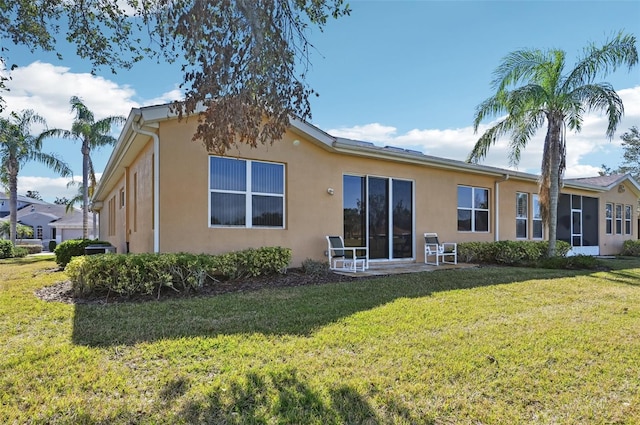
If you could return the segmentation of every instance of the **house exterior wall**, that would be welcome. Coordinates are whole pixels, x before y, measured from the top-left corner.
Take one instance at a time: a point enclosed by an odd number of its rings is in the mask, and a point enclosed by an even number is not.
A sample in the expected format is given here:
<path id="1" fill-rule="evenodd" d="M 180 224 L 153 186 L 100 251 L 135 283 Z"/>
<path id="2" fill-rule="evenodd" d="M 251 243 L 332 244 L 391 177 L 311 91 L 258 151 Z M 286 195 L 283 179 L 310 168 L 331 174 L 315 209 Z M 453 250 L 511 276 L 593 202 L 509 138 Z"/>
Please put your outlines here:
<path id="1" fill-rule="evenodd" d="M 624 191 L 620 190 L 616 187 L 601 195 L 599 207 L 599 232 L 600 255 L 615 255 L 621 252 L 624 241 L 630 239 L 637 239 L 638 231 L 637 227 L 638 223 L 638 198 L 634 197 L 631 185 L 627 182 L 622 183 Z M 630 205 L 632 213 L 631 222 L 631 234 L 625 234 L 624 229 L 624 215 L 623 218 L 623 229 L 622 234 L 616 234 L 614 230 L 612 234 L 606 234 L 606 219 L 605 208 L 606 203 L 610 203 L 614 205 L 614 228 L 615 230 L 615 205 L 623 205 L 623 215 L 625 205 Z"/>
<path id="2" fill-rule="evenodd" d="M 154 227 L 153 216 L 153 163 L 154 157 L 153 144 L 150 140 L 141 151 L 127 171 L 126 198 L 126 224 L 127 238 L 125 242 L 129 242 L 129 251 L 134 253 L 141 252 L 153 252 L 153 231 Z M 171 168 L 170 162 L 166 167 Z M 127 252 L 123 250 L 118 252 Z"/>
<path id="3" fill-rule="evenodd" d="M 343 235 L 343 176 L 348 175 L 393 178 L 413 181 L 413 261 L 424 261 L 422 233 L 437 232 L 441 241 L 456 242 L 506 240 L 516 240 L 516 192 L 526 193 L 528 197 L 527 239 L 533 240 L 532 196 L 537 193 L 537 182 L 507 175 L 497 176 L 460 170 L 440 169 L 422 164 L 395 161 L 388 157 L 371 158 L 328 150 L 295 131 L 289 130 L 280 141 L 268 146 L 232 148 L 226 156 L 285 164 L 284 229 L 262 228 L 210 227 L 209 155 L 201 143 L 192 141 L 196 120 L 181 121 L 167 120 L 159 123 L 159 173 L 156 177 L 153 170 L 154 152 L 151 138 L 119 178 L 118 182 L 105 197 L 100 216 L 100 237 L 109 241 L 118 248 L 118 252 L 126 252 L 128 241 L 130 252 L 154 252 L 154 228 L 159 231 L 159 252 L 220 253 L 264 246 L 280 246 L 293 248 L 292 266 L 298 266 L 306 257 L 324 261 L 327 247 L 325 235 Z M 598 198 L 600 254 L 620 253 L 623 240 L 636 238 L 636 210 L 637 200 L 630 186 L 625 192 L 601 192 L 564 188 L 562 192 Z M 489 190 L 489 232 L 458 232 L 457 211 L 459 185 Z M 633 205 L 632 235 L 605 235 L 605 202 Z M 159 185 L 159 211 L 158 224 L 153 219 L 154 177 Z M 124 208 L 120 207 L 120 193 L 124 189 L 126 202 Z M 113 198 L 116 203 L 115 213 L 108 204 Z M 110 222 L 115 228 L 115 234 L 109 234 Z M 109 218 L 110 212 L 114 212 L 114 219 Z"/>
<path id="4" fill-rule="evenodd" d="M 124 173 L 122 174 L 114 187 L 105 198 L 104 204 L 102 210 L 100 211 L 99 230 L 100 239 L 107 241 L 117 248 L 117 253 L 126 253 L 126 237 L 127 233 L 126 224 L 126 210 L 121 204 L 120 192 L 124 190 L 126 181 Z"/>

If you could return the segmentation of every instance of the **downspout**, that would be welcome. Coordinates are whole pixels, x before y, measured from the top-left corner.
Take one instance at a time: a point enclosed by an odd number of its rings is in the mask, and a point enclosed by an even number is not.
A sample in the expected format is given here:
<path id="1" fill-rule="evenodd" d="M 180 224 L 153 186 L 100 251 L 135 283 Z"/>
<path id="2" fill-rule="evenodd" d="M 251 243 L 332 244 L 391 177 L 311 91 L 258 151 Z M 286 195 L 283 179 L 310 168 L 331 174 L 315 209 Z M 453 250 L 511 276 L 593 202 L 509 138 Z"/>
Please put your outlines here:
<path id="1" fill-rule="evenodd" d="M 159 174 L 158 170 L 159 162 L 159 137 L 156 133 L 143 130 L 139 125 L 137 121 L 133 121 L 132 128 L 134 132 L 143 135 L 148 136 L 153 138 L 154 161 L 153 166 L 154 183 L 153 181 L 154 189 L 154 195 L 153 210 L 154 224 L 153 237 L 154 253 L 159 253 L 159 187 Z"/>
<path id="2" fill-rule="evenodd" d="M 499 197 L 499 184 L 508 180 L 509 180 L 510 174 L 504 174 L 503 179 L 495 181 L 495 211 L 494 224 L 495 230 L 494 234 L 495 241 L 499 241 L 499 223 L 500 225 L 499 219 L 500 215 L 499 210 L 500 195 Z"/>

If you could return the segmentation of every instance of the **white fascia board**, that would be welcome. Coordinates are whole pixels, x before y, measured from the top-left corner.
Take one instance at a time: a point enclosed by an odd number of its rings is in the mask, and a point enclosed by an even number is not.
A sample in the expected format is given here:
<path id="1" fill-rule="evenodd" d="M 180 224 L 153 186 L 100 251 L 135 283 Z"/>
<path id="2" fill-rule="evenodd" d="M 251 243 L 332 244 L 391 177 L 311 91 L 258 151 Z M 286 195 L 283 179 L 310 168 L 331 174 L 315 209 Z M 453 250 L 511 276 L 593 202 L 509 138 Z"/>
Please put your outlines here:
<path id="1" fill-rule="evenodd" d="M 307 137 L 314 141 L 319 142 L 319 144 L 327 149 L 331 149 L 333 147 L 336 140 L 334 137 L 314 126 L 298 118 L 294 117 L 290 119 L 290 127 L 293 132 Z"/>

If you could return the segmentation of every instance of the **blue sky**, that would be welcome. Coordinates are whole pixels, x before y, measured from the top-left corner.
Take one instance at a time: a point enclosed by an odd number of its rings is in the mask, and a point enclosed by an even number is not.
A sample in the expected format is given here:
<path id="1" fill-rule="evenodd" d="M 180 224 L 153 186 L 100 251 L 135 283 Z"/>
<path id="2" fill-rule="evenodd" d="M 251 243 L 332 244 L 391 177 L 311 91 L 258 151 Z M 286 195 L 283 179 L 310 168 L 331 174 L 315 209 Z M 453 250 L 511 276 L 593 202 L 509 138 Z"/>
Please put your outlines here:
<path id="1" fill-rule="evenodd" d="M 569 68 L 590 42 L 600 44 L 620 30 L 640 36 L 640 1 L 365 1 L 351 0 L 352 15 L 329 23 L 323 32 L 314 29 L 308 36 L 314 47 L 307 81 L 321 96 L 312 100 L 312 123 L 333 135 L 416 149 L 432 155 L 464 160 L 477 138 L 471 128 L 475 107 L 491 94 L 492 73 L 506 53 L 523 48 L 557 48 L 567 51 Z M 98 116 L 127 115 L 131 107 L 162 103 L 179 98 L 180 64 L 171 66 L 148 61 L 114 75 L 105 69 L 91 76 L 89 64 L 75 57 L 71 48 L 63 47 L 64 61 L 59 61 L 54 55 L 41 52 L 31 53 L 21 47 L 9 46 L 9 64 L 18 64 L 9 83 L 12 92 L 4 94 L 8 110 L 34 109 L 46 118 L 50 127 L 69 128 L 72 120 L 67 100 L 74 95 L 82 97 Z M 623 98 L 626 114 L 613 141 L 607 141 L 603 117 L 588 115 L 581 134 L 568 134 L 568 177 L 594 176 L 603 163 L 615 168 L 621 161 L 620 135 L 634 125 L 640 125 L 640 66 L 631 71 L 619 70 L 606 78 Z M 75 189 L 66 189 L 66 181 L 41 166 L 32 163 L 21 171 L 19 193 L 37 189 L 50 202 L 57 196 L 70 196 Z M 82 171 L 79 142 L 51 140 L 44 150 L 59 153 L 69 162 L 78 179 Z M 542 131 L 525 152 L 518 167 L 520 171 L 538 173 L 541 156 Z M 509 168 L 505 140 L 497 144 L 483 164 Z M 102 170 L 111 152 L 105 148 L 93 154 L 96 170 Z"/>

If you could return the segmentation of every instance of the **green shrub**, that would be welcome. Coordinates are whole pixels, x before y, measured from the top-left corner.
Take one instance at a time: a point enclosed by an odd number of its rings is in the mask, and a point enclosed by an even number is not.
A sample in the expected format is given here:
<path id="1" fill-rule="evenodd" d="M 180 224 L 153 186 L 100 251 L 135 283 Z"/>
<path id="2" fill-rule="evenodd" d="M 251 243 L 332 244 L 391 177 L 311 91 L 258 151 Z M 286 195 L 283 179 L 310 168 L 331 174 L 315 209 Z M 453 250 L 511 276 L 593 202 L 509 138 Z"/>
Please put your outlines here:
<path id="1" fill-rule="evenodd" d="M 86 295 L 104 293 L 114 293 L 122 296 L 159 294 L 165 288 L 182 293 L 195 292 L 203 287 L 208 277 L 221 276 L 227 279 L 235 279 L 243 277 L 283 273 L 291 258 L 291 250 L 287 248 L 268 247 L 257 249 L 252 249 L 215 256 L 203 254 L 198 255 L 185 253 L 169 254 L 103 254 L 73 257 L 64 269 L 72 283 L 73 290 L 76 295 Z"/>
<path id="2" fill-rule="evenodd" d="M 625 240 L 623 244 L 622 255 L 629 256 L 636 256 L 634 257 L 640 256 L 640 240 Z"/>
<path id="3" fill-rule="evenodd" d="M 487 264 L 514 265 L 527 266 L 534 265 L 541 259 L 546 257 L 548 249 L 548 241 L 496 241 L 494 242 L 466 242 L 458 244 L 458 257 L 460 261 Z M 563 257 L 567 254 L 571 247 L 568 243 L 561 241 L 557 241 L 556 248 L 556 256 Z"/>
<path id="4" fill-rule="evenodd" d="M 583 255 L 574 255 L 576 256 L 563 257 L 543 258 L 537 263 L 537 267 L 552 269 L 574 269 L 595 270 L 604 267 L 603 263 L 593 256 Z"/>
<path id="5" fill-rule="evenodd" d="M 54 251 L 57 263 L 60 267 L 64 267 L 68 264 L 72 257 L 84 255 L 85 253 L 85 248 L 90 245 L 105 245 L 110 246 L 110 243 L 105 241 L 85 239 L 75 239 L 73 240 L 69 240 L 62 242 L 56 247 Z"/>
<path id="6" fill-rule="evenodd" d="M 10 240 L 0 240 L 0 259 L 10 258 L 14 256 L 14 249 L 13 245 Z"/>
<path id="7" fill-rule="evenodd" d="M 48 244 L 48 251 L 53 253 L 55 250 L 57 243 L 55 240 L 50 240 Z"/>
<path id="8" fill-rule="evenodd" d="M 13 252 L 13 256 L 17 258 L 21 258 L 26 257 L 29 253 L 28 249 L 23 246 L 18 246 L 14 248 Z"/>
<path id="9" fill-rule="evenodd" d="M 41 253 L 42 251 L 42 245 L 40 244 L 18 244 L 16 247 L 24 248 L 27 252 L 29 254 L 34 254 Z"/>
<path id="10" fill-rule="evenodd" d="M 329 265 L 327 261 L 319 261 L 308 258 L 302 262 L 302 269 L 305 274 L 313 276 L 322 276 L 328 274 L 330 270 Z"/>

